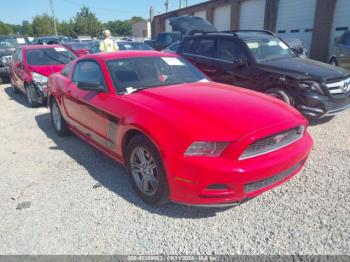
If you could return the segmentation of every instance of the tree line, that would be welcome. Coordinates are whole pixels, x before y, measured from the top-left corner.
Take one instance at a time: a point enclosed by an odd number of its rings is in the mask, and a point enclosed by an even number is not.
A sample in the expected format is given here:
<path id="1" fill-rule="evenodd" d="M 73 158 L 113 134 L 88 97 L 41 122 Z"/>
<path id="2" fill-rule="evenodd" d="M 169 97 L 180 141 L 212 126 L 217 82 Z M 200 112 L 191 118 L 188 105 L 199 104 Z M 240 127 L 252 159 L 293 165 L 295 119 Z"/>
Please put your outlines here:
<path id="1" fill-rule="evenodd" d="M 99 20 L 95 14 L 89 8 L 84 6 L 77 13 L 77 14 L 68 21 L 61 21 L 56 20 L 57 30 L 58 34 L 62 35 L 75 37 L 79 35 L 88 35 L 94 37 L 98 36 L 105 29 L 109 29 L 114 36 L 126 36 L 131 35 L 132 24 L 146 20 L 141 17 L 135 16 L 128 20 L 115 20 L 104 23 Z M 46 13 L 40 15 L 36 15 L 31 22 L 27 21 L 23 21 L 21 25 L 11 24 L 7 24 L 0 21 L 0 35 L 21 34 L 21 35 L 32 36 L 53 35 L 55 34 L 54 25 L 54 21 L 52 17 Z"/>

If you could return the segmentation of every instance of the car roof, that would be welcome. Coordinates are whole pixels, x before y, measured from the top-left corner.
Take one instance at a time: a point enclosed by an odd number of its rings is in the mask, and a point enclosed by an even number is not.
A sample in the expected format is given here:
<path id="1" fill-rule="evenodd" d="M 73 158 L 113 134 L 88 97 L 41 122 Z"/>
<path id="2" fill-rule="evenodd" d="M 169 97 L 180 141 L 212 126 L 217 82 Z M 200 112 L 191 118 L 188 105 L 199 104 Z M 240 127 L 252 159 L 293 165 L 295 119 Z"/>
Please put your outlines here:
<path id="1" fill-rule="evenodd" d="M 97 59 L 107 60 L 120 59 L 135 57 L 179 57 L 177 56 L 178 55 L 161 52 L 155 51 L 149 50 L 151 51 L 140 50 L 142 51 L 125 51 L 109 52 L 105 52 L 93 54 L 86 55 L 80 59 L 92 58 Z"/>
<path id="2" fill-rule="evenodd" d="M 51 44 L 53 45 L 25 45 L 20 47 L 26 50 L 42 49 L 53 48 L 60 48 L 61 46 L 61 48 L 64 46 L 56 44 Z"/>
<path id="3" fill-rule="evenodd" d="M 0 35 L 0 38 L 14 38 L 12 39 L 21 38 L 26 38 L 26 36 L 20 35 Z"/>
<path id="4" fill-rule="evenodd" d="M 248 31 L 250 30 L 245 31 L 241 30 L 243 31 L 235 31 L 229 32 L 231 31 L 215 32 L 208 32 L 200 34 L 195 34 L 187 37 L 192 38 L 211 37 L 229 37 L 240 38 L 244 40 L 251 39 L 261 39 L 269 37 L 274 37 L 275 35 L 266 31 Z"/>

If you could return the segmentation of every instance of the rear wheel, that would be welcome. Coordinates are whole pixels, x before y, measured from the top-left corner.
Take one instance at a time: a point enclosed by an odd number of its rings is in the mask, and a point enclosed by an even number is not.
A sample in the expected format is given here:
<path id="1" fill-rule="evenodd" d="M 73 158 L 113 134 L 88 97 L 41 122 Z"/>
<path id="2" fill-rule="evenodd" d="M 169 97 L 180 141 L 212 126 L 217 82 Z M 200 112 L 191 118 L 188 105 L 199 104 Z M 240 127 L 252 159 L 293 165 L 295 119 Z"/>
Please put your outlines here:
<path id="1" fill-rule="evenodd" d="M 29 106 L 30 107 L 34 107 L 38 105 L 39 104 L 35 101 L 34 97 L 35 97 L 33 88 L 29 87 L 31 86 L 26 85 L 25 88 L 26 99 Z"/>
<path id="2" fill-rule="evenodd" d="M 165 169 L 164 169 L 162 161 L 158 151 L 151 141 L 144 136 L 138 135 L 131 139 L 127 146 L 126 154 L 127 168 L 133 188 L 143 201 L 149 204 L 158 204 L 168 202 L 168 186 Z"/>
<path id="3" fill-rule="evenodd" d="M 286 90 L 279 88 L 271 88 L 264 92 L 267 94 L 274 97 L 279 99 L 290 105 L 293 105 L 293 100 L 291 96 L 290 96 Z"/>
<path id="4" fill-rule="evenodd" d="M 53 97 L 51 104 L 50 103 L 50 108 L 51 120 L 53 125 L 56 132 L 59 136 L 65 136 L 69 134 L 69 129 L 68 129 L 65 121 L 62 115 L 59 107 L 57 102 Z"/>

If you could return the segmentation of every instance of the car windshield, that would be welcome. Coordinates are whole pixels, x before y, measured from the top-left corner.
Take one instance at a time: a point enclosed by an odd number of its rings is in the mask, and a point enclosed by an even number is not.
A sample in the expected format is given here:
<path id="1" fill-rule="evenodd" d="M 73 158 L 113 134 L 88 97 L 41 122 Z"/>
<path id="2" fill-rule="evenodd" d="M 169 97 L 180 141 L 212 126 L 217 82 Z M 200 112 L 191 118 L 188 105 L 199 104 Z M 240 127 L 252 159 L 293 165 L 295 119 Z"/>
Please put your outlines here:
<path id="1" fill-rule="evenodd" d="M 75 59 L 75 57 L 71 52 L 66 49 L 62 47 L 58 47 L 54 48 L 49 48 L 35 49 L 27 50 L 26 54 L 27 56 L 27 60 L 29 65 L 48 65 L 67 64 L 73 60 Z"/>
<path id="2" fill-rule="evenodd" d="M 135 58 L 131 58 L 115 60 L 111 60 L 107 62 L 108 68 L 113 80 L 114 85 L 118 93 L 130 93 L 142 89 L 160 86 L 180 84 L 182 83 L 203 82 L 208 80 L 204 75 L 188 62 L 182 58 L 172 57 L 139 57 Z"/>
<path id="3" fill-rule="evenodd" d="M 126 43 L 120 43 L 119 41 L 118 45 L 120 50 L 152 50 L 152 49 L 149 45 L 142 43 L 132 43 L 134 42 Z"/>
<path id="4" fill-rule="evenodd" d="M 257 61 L 258 62 L 259 62 L 276 59 L 284 58 L 295 57 L 295 55 L 286 44 L 279 39 L 275 37 L 268 37 L 270 38 L 266 38 L 248 39 L 244 40 L 251 52 L 254 56 Z"/>
<path id="5" fill-rule="evenodd" d="M 3 49 L 14 48 L 18 47 L 19 43 L 18 43 L 16 38 L 0 38 L 0 49 Z"/>

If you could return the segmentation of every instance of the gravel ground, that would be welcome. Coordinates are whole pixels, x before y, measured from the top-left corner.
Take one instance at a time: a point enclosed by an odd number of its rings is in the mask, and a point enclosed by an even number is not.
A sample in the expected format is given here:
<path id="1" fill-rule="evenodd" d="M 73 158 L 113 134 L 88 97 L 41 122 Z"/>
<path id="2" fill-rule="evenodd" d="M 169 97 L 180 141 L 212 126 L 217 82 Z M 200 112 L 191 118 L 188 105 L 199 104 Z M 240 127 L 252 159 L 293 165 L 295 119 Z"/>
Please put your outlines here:
<path id="1" fill-rule="evenodd" d="M 330 120 L 312 124 L 309 130 L 315 141 L 315 146 L 305 169 L 289 182 L 238 207 L 227 209 L 204 209 L 171 204 L 156 208 L 145 205 L 130 189 L 128 179 L 123 168 L 75 136 L 60 138 L 55 135 L 46 108 L 27 108 L 23 94 L 12 94 L 8 85 L 1 85 L 0 90 L 0 137 L 1 141 L 0 160 L 0 254 L 214 254 L 350 254 L 350 110 Z"/>

